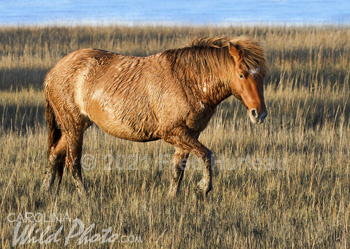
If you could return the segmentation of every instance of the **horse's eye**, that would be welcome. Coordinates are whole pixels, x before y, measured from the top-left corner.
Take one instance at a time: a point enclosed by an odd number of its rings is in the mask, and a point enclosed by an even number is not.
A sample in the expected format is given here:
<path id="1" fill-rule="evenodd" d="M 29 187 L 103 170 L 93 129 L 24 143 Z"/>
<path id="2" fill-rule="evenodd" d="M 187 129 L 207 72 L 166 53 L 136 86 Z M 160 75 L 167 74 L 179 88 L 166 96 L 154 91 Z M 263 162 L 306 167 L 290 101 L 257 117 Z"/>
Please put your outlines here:
<path id="1" fill-rule="evenodd" d="M 242 79 L 244 79 L 244 75 L 243 74 L 239 74 L 239 78 Z"/>

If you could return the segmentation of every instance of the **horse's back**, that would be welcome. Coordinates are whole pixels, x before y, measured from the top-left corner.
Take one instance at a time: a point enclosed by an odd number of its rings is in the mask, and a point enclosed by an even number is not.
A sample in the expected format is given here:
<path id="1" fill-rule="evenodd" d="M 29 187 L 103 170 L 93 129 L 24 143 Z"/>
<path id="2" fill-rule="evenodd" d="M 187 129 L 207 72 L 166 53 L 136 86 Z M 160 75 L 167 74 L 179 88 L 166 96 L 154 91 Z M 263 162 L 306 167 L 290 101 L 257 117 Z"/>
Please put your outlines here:
<path id="1" fill-rule="evenodd" d="M 67 55 L 58 62 L 48 73 L 45 80 L 44 85 L 45 87 L 49 84 L 54 80 L 55 82 L 60 81 L 68 83 L 68 78 L 74 77 L 74 75 L 78 74 L 93 62 L 103 61 L 107 62 L 117 55 L 117 54 L 101 50 L 90 48 L 86 49 L 83 49 L 72 52 Z"/>

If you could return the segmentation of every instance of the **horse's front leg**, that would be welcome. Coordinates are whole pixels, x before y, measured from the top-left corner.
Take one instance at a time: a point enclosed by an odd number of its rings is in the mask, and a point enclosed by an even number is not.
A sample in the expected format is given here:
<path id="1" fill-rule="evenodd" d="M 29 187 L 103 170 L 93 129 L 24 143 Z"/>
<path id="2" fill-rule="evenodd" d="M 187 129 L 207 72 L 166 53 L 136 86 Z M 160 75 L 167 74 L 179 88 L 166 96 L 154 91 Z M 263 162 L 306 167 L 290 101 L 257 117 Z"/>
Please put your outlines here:
<path id="1" fill-rule="evenodd" d="M 198 141 L 195 137 L 190 135 L 187 131 L 181 130 L 177 130 L 171 135 L 166 137 L 164 140 L 182 149 L 183 150 L 188 151 L 193 154 L 202 159 L 204 166 L 203 173 L 203 177 L 197 185 L 195 189 L 196 193 L 202 195 L 206 197 L 209 191 L 212 190 L 212 172 L 214 163 L 214 159 L 211 151 Z"/>
<path id="2" fill-rule="evenodd" d="M 173 156 L 173 166 L 171 182 L 170 187 L 168 194 L 168 196 L 172 198 L 176 197 L 176 196 L 179 191 L 185 168 L 187 159 L 189 155 L 189 153 L 179 147 L 176 147 L 176 150 Z"/>
<path id="3" fill-rule="evenodd" d="M 212 173 L 214 162 L 214 158 L 212 152 L 209 150 L 208 149 L 203 157 L 202 155 L 202 159 L 204 163 L 203 175 L 202 179 L 198 183 L 195 189 L 196 194 L 200 196 L 202 195 L 205 198 L 207 196 L 208 192 L 212 190 Z"/>

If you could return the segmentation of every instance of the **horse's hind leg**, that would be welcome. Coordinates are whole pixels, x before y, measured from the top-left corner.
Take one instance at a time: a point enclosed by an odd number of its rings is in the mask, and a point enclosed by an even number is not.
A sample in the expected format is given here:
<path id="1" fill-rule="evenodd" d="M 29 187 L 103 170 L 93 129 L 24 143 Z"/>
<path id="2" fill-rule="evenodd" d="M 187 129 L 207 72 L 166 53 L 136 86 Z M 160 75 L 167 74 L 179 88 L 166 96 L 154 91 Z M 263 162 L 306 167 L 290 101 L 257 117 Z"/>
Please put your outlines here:
<path id="1" fill-rule="evenodd" d="M 66 146 L 67 148 L 66 140 L 65 136 L 61 136 L 61 137 L 55 145 L 51 147 L 51 148 L 48 154 L 48 166 L 46 170 L 45 177 L 42 184 L 41 191 L 44 192 L 52 189 L 56 176 L 57 173 L 59 181 L 58 183 L 57 194 L 61 182 L 63 173 L 64 165 L 64 160 L 66 153 Z"/>
<path id="2" fill-rule="evenodd" d="M 173 157 L 173 164 L 174 162 L 173 168 L 171 181 L 170 188 L 168 194 L 168 196 L 172 198 L 176 197 L 177 194 L 179 190 L 183 176 L 186 163 L 189 153 L 179 147 L 176 147 L 176 149 L 175 153 Z"/>
<path id="3" fill-rule="evenodd" d="M 81 197 L 85 197 L 87 193 L 86 187 L 84 185 L 82 176 L 81 161 L 80 163 L 82 153 L 83 137 L 84 129 L 82 128 L 70 133 L 67 143 L 66 165 L 71 174 L 72 174 L 74 182 L 77 188 L 78 192 Z"/>
<path id="4" fill-rule="evenodd" d="M 62 180 L 62 178 L 64 170 L 66 153 L 67 147 L 67 143 L 66 136 L 63 135 L 61 139 L 58 147 L 56 147 L 57 154 L 56 171 L 58 177 L 58 181 L 56 193 L 57 195 L 59 192 L 60 187 Z"/>

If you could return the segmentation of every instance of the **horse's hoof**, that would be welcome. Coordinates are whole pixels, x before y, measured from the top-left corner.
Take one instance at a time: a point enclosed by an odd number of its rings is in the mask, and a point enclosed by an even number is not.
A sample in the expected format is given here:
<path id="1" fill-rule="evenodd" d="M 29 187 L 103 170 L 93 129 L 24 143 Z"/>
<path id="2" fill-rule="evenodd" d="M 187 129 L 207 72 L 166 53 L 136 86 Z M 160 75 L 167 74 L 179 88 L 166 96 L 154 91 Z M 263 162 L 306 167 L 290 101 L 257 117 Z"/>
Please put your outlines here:
<path id="1" fill-rule="evenodd" d="M 207 193 L 197 185 L 194 189 L 194 192 L 197 200 L 204 200 L 206 197 Z"/>
<path id="2" fill-rule="evenodd" d="M 171 189 L 170 189 L 167 196 L 169 197 L 167 198 L 174 199 L 178 196 L 177 195 L 176 191 L 175 191 Z"/>
<path id="3" fill-rule="evenodd" d="M 50 184 L 47 182 L 43 182 L 43 183 L 40 188 L 40 193 L 43 194 L 49 193 L 51 191 Z"/>
<path id="4" fill-rule="evenodd" d="M 201 182 L 199 182 L 195 188 L 194 190 L 196 195 L 197 199 L 201 200 L 205 200 L 207 198 L 208 194 L 212 189 L 212 185 L 210 184 L 209 186 L 205 187 L 202 186 Z"/>
<path id="5" fill-rule="evenodd" d="M 80 199 L 84 200 L 88 200 L 89 196 L 89 194 L 86 188 L 84 186 L 84 189 L 79 189 L 81 188 L 76 189 L 78 190 L 78 195 Z"/>

